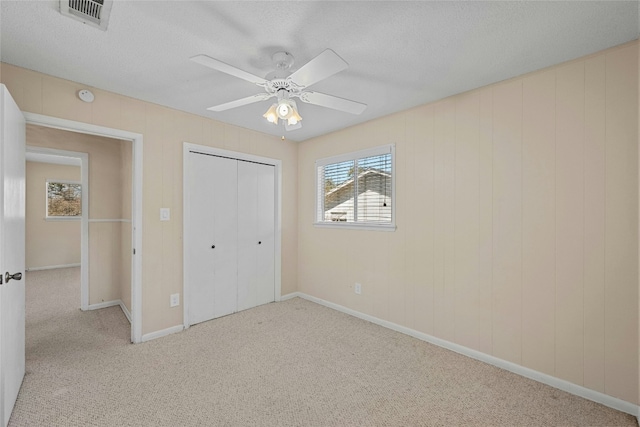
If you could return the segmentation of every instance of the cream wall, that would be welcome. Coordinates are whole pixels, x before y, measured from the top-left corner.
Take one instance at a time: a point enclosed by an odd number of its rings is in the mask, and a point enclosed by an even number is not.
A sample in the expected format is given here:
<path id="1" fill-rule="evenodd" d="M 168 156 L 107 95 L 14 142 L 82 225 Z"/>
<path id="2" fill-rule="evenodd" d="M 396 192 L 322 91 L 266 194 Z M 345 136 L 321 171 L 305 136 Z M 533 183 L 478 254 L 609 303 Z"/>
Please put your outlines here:
<path id="1" fill-rule="evenodd" d="M 182 143 L 188 142 L 278 159 L 283 163 L 282 215 L 282 295 L 295 292 L 298 259 L 297 248 L 297 147 L 295 143 L 190 114 L 93 88 L 96 100 L 89 105 L 77 99 L 76 92 L 87 86 L 2 63 L 0 70 L 0 81 L 5 84 L 21 109 L 25 111 L 144 134 L 143 167 L 143 247 L 140 253 L 142 257 L 142 331 L 146 334 L 179 325 L 183 322 L 182 306 L 169 308 L 169 294 L 182 292 Z M 163 206 L 171 209 L 171 221 L 159 222 L 159 210 Z"/>
<path id="2" fill-rule="evenodd" d="M 638 400 L 638 49 L 636 42 L 590 56 L 301 143 L 299 147 L 299 291 L 539 371 L 636 404 Z M 384 232 L 314 228 L 314 161 L 320 158 L 390 143 L 396 143 L 396 232 Z M 354 294 L 353 282 L 362 283 L 362 295 Z"/>
<path id="3" fill-rule="evenodd" d="M 80 220 L 46 220 L 46 181 L 49 179 L 81 182 L 80 167 L 75 166 L 51 164 L 28 161 L 26 165 L 26 250 L 25 259 L 27 269 L 80 264 L 80 249 L 81 237 Z"/>

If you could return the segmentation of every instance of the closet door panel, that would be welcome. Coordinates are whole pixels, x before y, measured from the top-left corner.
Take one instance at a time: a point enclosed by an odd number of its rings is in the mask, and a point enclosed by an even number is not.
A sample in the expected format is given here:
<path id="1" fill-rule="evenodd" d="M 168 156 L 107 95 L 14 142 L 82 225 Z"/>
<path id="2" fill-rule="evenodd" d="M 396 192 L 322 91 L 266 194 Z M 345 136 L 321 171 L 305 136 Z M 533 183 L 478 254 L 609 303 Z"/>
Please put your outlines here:
<path id="1" fill-rule="evenodd" d="M 189 208 L 184 217 L 188 224 L 188 244 L 185 248 L 185 278 L 188 284 L 188 292 L 185 296 L 188 302 L 188 318 L 190 324 L 194 324 L 274 301 L 275 291 L 275 167 L 267 165 L 201 154 L 189 153 L 189 167 L 185 194 Z"/>
<path id="2" fill-rule="evenodd" d="M 215 181 L 215 174 L 210 165 L 211 161 L 208 156 L 193 153 L 189 153 L 188 183 L 187 202 L 189 209 L 185 220 L 193 226 L 189 229 L 188 244 L 185 248 L 185 277 L 189 286 L 187 295 L 188 301 L 188 316 L 190 324 L 195 324 L 214 318 L 214 292 L 213 279 L 214 275 L 213 252 L 211 248 L 215 233 L 213 219 L 214 193 L 209 184 Z"/>
<path id="3" fill-rule="evenodd" d="M 214 238 L 210 245 L 215 245 L 215 249 L 212 248 L 214 273 L 213 281 L 214 285 L 214 318 L 237 312 L 237 290 L 238 282 L 237 273 L 238 251 L 238 202 L 237 193 L 238 173 L 236 160 L 218 157 L 209 156 L 211 160 L 211 167 L 215 176 L 213 182 L 203 184 L 213 189 L 214 195 L 213 199 L 212 216 L 214 232 Z"/>
<path id="4" fill-rule="evenodd" d="M 238 311 L 258 305 L 256 298 L 257 291 L 256 270 L 258 247 L 258 184 L 257 163 L 238 161 Z"/>
<path id="5" fill-rule="evenodd" d="M 275 167 L 267 165 L 258 164 L 256 169 L 258 177 L 257 182 L 258 187 L 257 192 L 257 232 L 259 244 L 257 248 L 256 281 L 256 305 L 264 304 L 275 300 L 275 180 Z"/>

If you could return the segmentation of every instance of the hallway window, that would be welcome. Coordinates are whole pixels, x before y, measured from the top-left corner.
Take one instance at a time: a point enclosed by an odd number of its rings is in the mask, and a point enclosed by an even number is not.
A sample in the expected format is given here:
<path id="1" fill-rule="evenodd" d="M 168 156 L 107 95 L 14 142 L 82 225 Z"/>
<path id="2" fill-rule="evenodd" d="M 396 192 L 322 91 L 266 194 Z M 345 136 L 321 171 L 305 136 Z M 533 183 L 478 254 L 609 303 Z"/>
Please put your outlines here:
<path id="1" fill-rule="evenodd" d="M 61 181 L 47 180 L 46 184 L 47 204 L 47 218 L 57 218 L 80 217 L 82 213 L 81 206 L 81 202 L 82 192 L 80 183 L 71 181 Z"/>

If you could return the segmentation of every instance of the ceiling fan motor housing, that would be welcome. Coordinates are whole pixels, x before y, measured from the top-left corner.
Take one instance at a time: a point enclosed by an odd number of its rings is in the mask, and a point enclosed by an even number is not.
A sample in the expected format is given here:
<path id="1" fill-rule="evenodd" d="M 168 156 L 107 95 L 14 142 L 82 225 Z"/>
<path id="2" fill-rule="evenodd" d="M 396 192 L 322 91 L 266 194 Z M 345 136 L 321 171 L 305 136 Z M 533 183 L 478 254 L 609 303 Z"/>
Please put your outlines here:
<path id="1" fill-rule="evenodd" d="M 289 96 L 297 96 L 301 93 L 303 89 L 297 85 L 288 77 L 281 79 L 275 79 L 268 81 L 263 84 L 259 85 L 264 87 L 267 92 L 271 94 L 279 94 L 283 90 L 287 92 Z"/>

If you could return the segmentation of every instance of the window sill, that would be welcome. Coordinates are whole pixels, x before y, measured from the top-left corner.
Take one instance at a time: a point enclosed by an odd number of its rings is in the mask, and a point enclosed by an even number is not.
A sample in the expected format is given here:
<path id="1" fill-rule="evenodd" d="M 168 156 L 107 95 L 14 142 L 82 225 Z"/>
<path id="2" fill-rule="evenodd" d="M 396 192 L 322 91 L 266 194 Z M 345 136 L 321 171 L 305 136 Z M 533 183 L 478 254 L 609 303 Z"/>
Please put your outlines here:
<path id="1" fill-rule="evenodd" d="M 393 224 L 358 224 L 354 223 L 338 222 L 316 222 L 313 226 L 320 228 L 345 229 L 376 231 L 392 232 L 396 230 L 396 226 Z"/>

